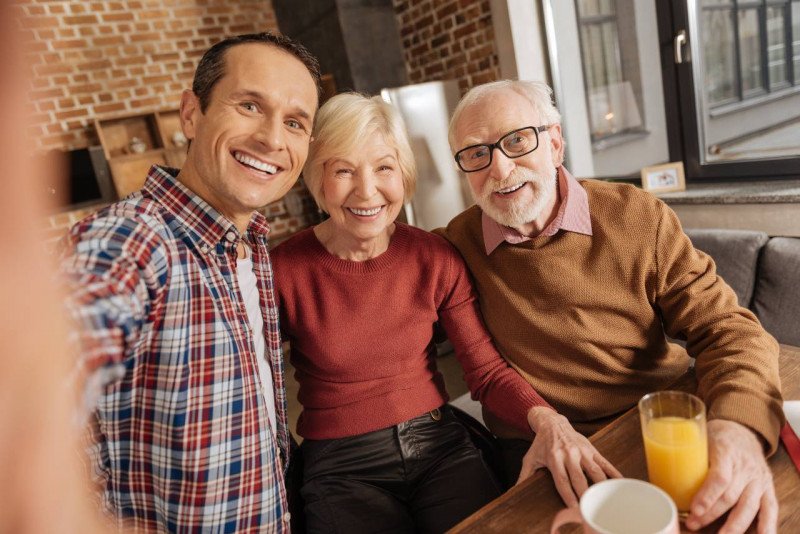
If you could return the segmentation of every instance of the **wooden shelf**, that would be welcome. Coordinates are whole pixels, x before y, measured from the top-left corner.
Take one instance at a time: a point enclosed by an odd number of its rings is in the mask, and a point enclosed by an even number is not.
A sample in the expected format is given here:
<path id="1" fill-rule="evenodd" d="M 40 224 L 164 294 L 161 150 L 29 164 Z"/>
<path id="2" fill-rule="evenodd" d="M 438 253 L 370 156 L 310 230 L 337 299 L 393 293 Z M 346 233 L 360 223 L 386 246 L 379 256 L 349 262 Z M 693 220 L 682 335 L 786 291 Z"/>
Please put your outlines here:
<path id="1" fill-rule="evenodd" d="M 157 156 L 163 154 L 164 149 L 151 149 L 141 153 L 128 153 L 114 157 L 113 157 L 108 160 L 120 161 L 124 162 L 125 161 L 141 159 L 143 158 Z"/>
<path id="2" fill-rule="evenodd" d="M 179 132 L 182 138 L 182 133 L 179 114 L 179 110 L 159 111 L 156 115 L 159 131 L 162 132 L 162 136 L 164 147 L 168 149 L 177 149 L 185 151 L 186 147 L 185 138 L 183 147 L 175 144 L 175 134 Z"/>
<path id="3" fill-rule="evenodd" d="M 185 161 L 187 146 L 180 146 L 182 135 L 178 110 L 163 110 L 154 112 L 112 117 L 95 120 L 95 127 L 106 158 L 109 164 L 114 185 L 118 198 L 122 198 L 141 188 L 151 165 L 155 164 L 166 165 L 180 168 Z M 144 142 L 144 151 L 137 152 L 138 145 Z"/>

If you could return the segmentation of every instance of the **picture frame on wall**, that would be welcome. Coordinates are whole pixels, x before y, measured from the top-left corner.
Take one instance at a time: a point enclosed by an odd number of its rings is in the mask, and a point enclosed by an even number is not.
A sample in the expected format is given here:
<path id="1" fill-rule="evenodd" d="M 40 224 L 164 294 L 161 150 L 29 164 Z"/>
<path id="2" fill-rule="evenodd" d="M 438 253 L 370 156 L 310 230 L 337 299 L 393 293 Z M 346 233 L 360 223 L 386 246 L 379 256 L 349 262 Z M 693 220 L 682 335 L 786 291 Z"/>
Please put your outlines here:
<path id="1" fill-rule="evenodd" d="M 641 171 L 641 176 L 642 188 L 646 191 L 656 194 L 669 192 L 682 191 L 686 189 L 683 163 L 680 161 L 657 165 L 644 167 Z"/>

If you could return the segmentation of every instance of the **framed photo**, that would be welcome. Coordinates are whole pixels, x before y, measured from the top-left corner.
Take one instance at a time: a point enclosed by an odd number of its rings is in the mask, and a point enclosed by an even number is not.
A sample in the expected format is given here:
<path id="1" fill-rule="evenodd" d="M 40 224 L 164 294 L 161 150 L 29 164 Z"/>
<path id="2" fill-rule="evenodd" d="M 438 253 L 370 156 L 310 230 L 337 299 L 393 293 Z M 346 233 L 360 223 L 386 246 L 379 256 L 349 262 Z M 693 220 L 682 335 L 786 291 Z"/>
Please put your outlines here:
<path id="1" fill-rule="evenodd" d="M 641 179 L 643 189 L 656 194 L 661 193 L 685 190 L 685 183 L 683 162 L 678 161 L 654 166 L 644 167 L 641 171 Z"/>

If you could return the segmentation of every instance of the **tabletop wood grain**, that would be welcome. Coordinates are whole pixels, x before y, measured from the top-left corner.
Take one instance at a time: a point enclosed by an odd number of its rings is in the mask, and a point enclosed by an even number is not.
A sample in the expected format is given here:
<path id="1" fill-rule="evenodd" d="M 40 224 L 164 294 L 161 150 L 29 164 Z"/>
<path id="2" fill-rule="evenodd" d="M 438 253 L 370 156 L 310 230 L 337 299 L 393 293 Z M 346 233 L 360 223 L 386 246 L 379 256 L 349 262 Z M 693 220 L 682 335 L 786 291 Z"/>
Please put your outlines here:
<path id="1" fill-rule="evenodd" d="M 450 533 L 531 533 L 548 532 L 554 516 L 564 506 L 547 471 L 540 470 L 520 485 L 513 488 L 454 527 Z M 615 465 L 625 477 L 647 480 L 646 466 L 638 414 L 635 407 L 599 431 L 590 438 L 599 452 Z M 779 501 L 779 532 L 800 532 L 800 474 L 793 464 L 785 448 L 780 444 L 778 450 L 769 460 Z M 782 344 L 780 354 L 780 374 L 784 400 L 800 400 L 800 348 Z M 692 377 L 687 376 L 675 385 L 676 389 L 694 390 L 696 384 Z M 720 521 L 699 532 L 716 532 L 721 524 Z M 568 528 L 562 528 L 561 533 L 569 532 Z"/>

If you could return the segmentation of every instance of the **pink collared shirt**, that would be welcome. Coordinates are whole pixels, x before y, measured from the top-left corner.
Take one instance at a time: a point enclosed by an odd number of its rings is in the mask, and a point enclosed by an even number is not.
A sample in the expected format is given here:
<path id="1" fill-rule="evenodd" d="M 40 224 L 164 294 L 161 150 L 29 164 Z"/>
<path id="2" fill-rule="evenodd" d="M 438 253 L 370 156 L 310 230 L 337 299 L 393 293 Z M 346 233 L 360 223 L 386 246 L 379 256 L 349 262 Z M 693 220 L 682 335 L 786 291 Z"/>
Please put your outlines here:
<path id="1" fill-rule="evenodd" d="M 500 224 L 482 212 L 482 228 L 486 254 L 490 255 L 503 241 L 512 244 L 517 244 L 531 240 L 534 237 L 555 235 L 560 229 L 592 236 L 592 230 L 587 193 L 575 178 L 561 165 L 558 169 L 558 180 L 559 208 L 556 216 L 547 227 L 542 230 L 537 236 L 526 236 L 514 229 Z"/>

